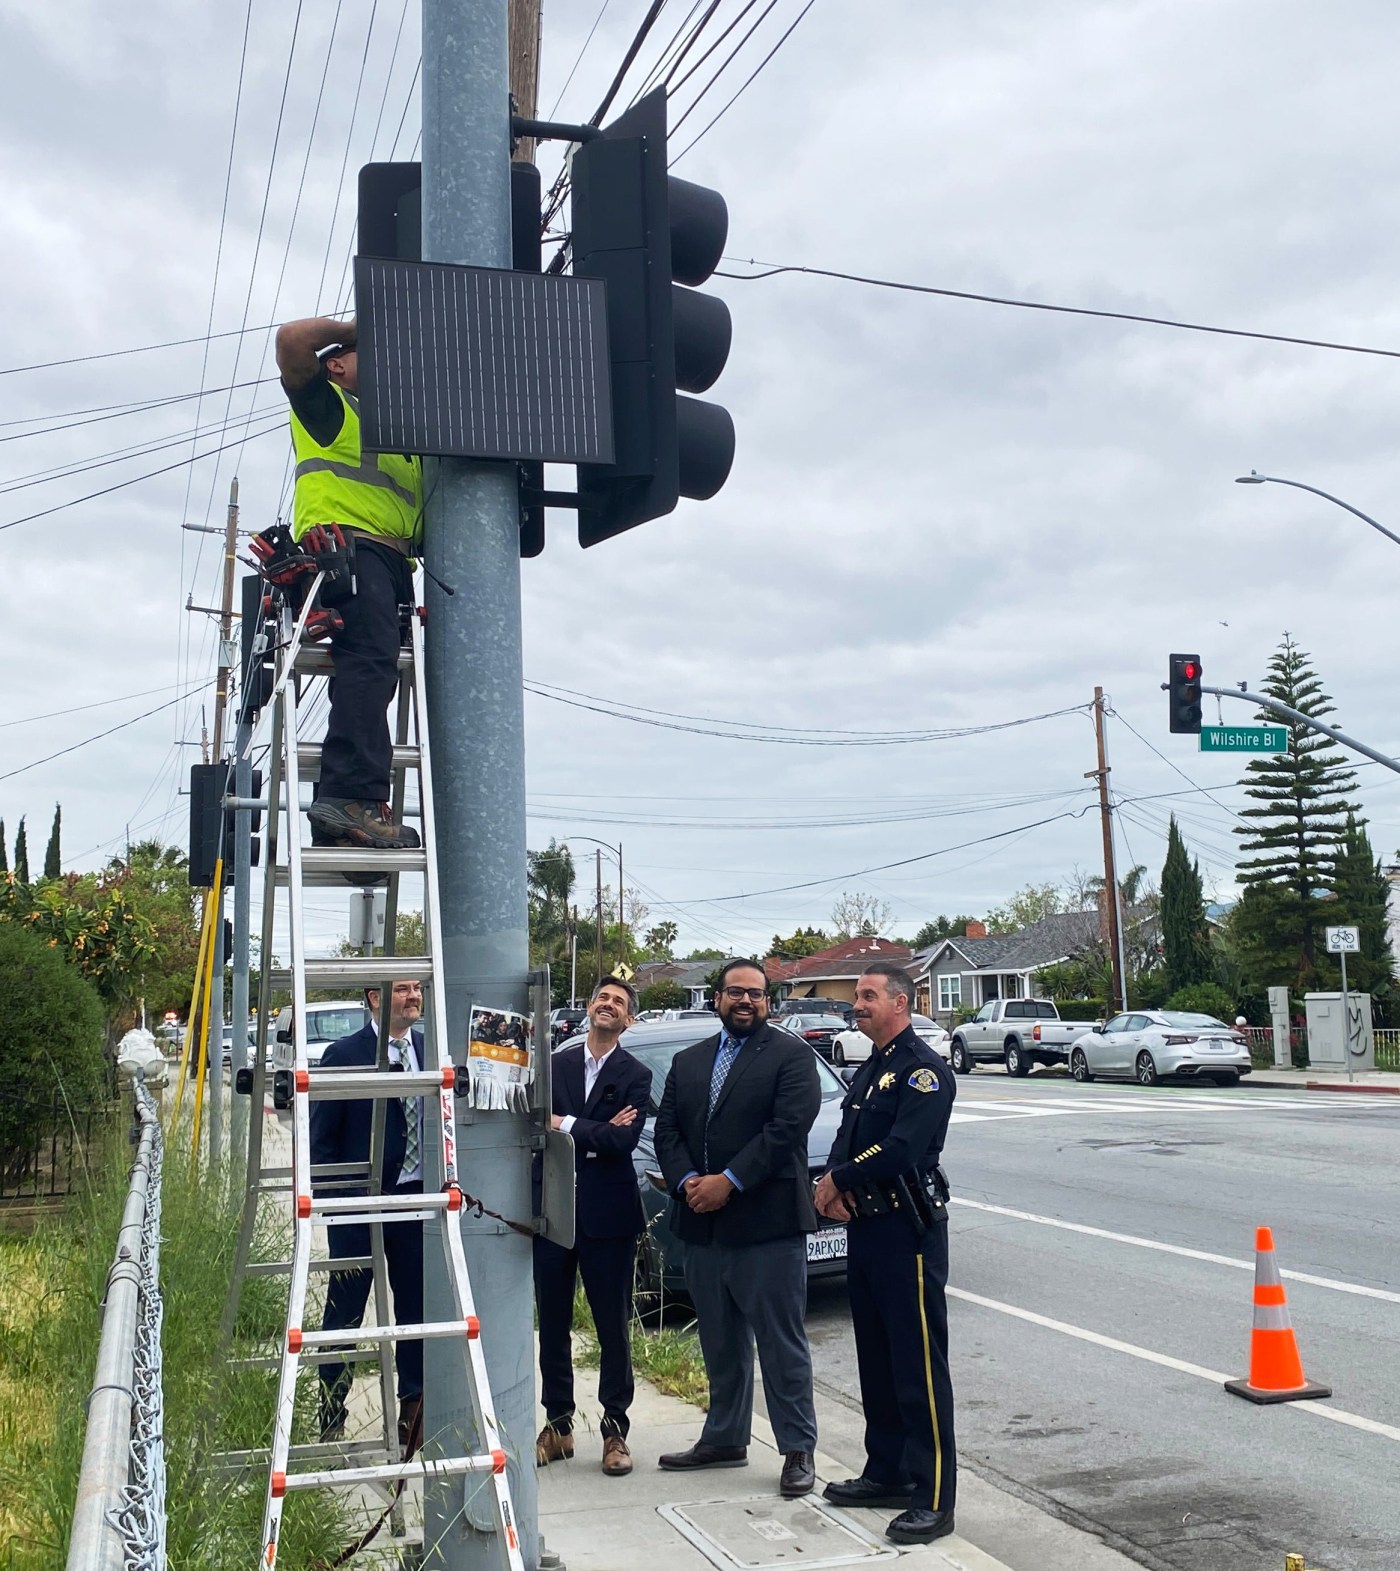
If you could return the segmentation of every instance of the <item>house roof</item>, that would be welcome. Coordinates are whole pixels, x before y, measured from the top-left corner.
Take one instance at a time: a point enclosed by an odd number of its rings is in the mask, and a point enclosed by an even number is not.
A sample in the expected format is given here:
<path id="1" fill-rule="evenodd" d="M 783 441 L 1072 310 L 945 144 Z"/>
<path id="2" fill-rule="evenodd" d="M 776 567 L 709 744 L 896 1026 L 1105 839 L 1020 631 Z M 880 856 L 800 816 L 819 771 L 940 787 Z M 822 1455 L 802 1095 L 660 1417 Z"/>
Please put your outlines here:
<path id="1" fill-rule="evenodd" d="M 877 937 L 859 936 L 842 942 L 816 954 L 792 962 L 782 980 L 792 984 L 822 980 L 858 977 L 872 960 L 885 959 L 906 962 L 913 958 L 913 953 L 907 946 Z"/>
<path id="2" fill-rule="evenodd" d="M 959 936 L 945 939 L 919 952 L 915 959 L 915 974 L 925 974 L 945 951 L 953 950 L 978 971 L 1000 970 L 1026 973 L 1070 958 L 1101 939 L 1100 920 L 1097 910 L 1055 914 L 1013 933 L 973 939 Z M 1138 927 L 1153 915 L 1143 906 L 1126 913 L 1129 926 Z"/>
<path id="3" fill-rule="evenodd" d="M 661 961 L 657 962 L 646 962 L 638 966 L 634 979 L 634 985 L 638 990 L 657 982 L 665 980 L 673 981 L 684 987 L 701 986 L 718 963 L 713 961 L 690 962 L 678 961 Z"/>

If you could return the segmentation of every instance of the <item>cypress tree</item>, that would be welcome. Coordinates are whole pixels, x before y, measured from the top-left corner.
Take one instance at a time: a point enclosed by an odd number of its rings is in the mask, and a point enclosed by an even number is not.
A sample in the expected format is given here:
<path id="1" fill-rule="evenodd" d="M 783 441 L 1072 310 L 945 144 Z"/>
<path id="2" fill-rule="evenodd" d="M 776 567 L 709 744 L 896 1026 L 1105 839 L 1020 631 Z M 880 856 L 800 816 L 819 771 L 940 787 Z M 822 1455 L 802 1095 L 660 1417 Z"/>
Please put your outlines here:
<path id="1" fill-rule="evenodd" d="M 5 842 L 4 825 L 3 819 L 0 819 L 0 874 L 8 873 L 9 867 Z"/>
<path id="2" fill-rule="evenodd" d="M 61 852 L 60 847 L 61 825 L 61 805 L 56 805 L 52 828 L 45 856 L 43 876 L 45 880 L 61 878 Z"/>
<path id="3" fill-rule="evenodd" d="M 1246 894 L 1254 894 L 1248 944 L 1251 979 L 1258 985 L 1287 985 L 1300 992 L 1314 985 L 1323 948 L 1321 929 L 1336 916 L 1317 897 L 1331 891 L 1353 804 L 1347 798 L 1356 778 L 1330 740 L 1302 724 L 1288 723 L 1286 752 L 1250 761 L 1245 778 L 1246 794 L 1260 805 L 1243 808 L 1239 816 L 1248 822 L 1233 831 L 1244 839 L 1236 874 Z M 1321 719 L 1335 710 L 1305 654 L 1286 632 L 1270 664 L 1263 691 L 1302 712 Z M 1260 719 L 1277 726 L 1277 717 L 1262 711 Z"/>
<path id="4" fill-rule="evenodd" d="M 1198 863 L 1190 859 L 1173 813 L 1169 823 L 1168 847 L 1161 880 L 1161 919 L 1168 993 L 1214 979 L 1214 966 L 1205 914 L 1202 884 Z"/>
<path id="5" fill-rule="evenodd" d="M 1348 984 L 1359 991 L 1369 992 L 1382 1001 L 1386 1000 L 1395 978 L 1394 963 L 1388 932 L 1389 883 L 1375 856 L 1364 823 L 1349 814 L 1342 851 L 1337 860 L 1333 889 L 1337 899 L 1330 920 L 1355 925 L 1360 929 L 1360 953 L 1348 959 Z"/>
<path id="6" fill-rule="evenodd" d="M 28 885 L 30 880 L 25 819 L 22 816 L 17 833 L 14 854 L 15 871 L 18 882 L 23 885 Z"/>

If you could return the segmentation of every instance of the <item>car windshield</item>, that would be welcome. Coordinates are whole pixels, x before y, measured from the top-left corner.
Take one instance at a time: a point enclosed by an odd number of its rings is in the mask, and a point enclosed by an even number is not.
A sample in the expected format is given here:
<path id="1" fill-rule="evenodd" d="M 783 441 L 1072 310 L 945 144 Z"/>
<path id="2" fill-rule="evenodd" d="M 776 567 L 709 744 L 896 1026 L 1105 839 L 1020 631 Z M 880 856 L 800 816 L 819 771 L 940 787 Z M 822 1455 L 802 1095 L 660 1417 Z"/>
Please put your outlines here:
<path id="1" fill-rule="evenodd" d="M 1164 1012 L 1160 1017 L 1164 1023 L 1170 1026 L 1197 1029 L 1207 1029 L 1230 1030 L 1228 1026 L 1218 1019 L 1205 1014 L 1184 1012 Z"/>
<path id="2" fill-rule="evenodd" d="M 683 1038 L 648 1044 L 640 1044 L 630 1041 L 626 1043 L 628 1050 L 648 1068 L 652 1077 L 652 1108 L 659 1106 L 668 1072 L 675 1056 L 694 1043 Z M 821 1096 L 824 1103 L 838 1100 L 846 1094 L 847 1086 L 825 1063 L 814 1054 L 821 1090 Z"/>
<path id="3" fill-rule="evenodd" d="M 942 1029 L 929 1017 L 919 1014 L 913 1014 L 911 1018 L 911 1024 L 916 1031 L 926 1031 Z"/>
<path id="4" fill-rule="evenodd" d="M 840 1016 L 826 1015 L 805 1015 L 791 1018 L 800 1023 L 803 1029 L 830 1029 L 838 1031 L 846 1030 L 846 1022 Z"/>

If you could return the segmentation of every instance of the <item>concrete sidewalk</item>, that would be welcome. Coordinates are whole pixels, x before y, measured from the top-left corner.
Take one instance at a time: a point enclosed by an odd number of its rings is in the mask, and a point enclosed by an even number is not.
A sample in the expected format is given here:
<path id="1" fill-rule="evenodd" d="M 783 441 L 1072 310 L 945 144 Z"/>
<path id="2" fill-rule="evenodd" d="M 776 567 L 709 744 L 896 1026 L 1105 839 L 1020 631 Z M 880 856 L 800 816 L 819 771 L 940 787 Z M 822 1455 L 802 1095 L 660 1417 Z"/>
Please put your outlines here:
<path id="1" fill-rule="evenodd" d="M 1248 1086 L 1282 1088 L 1294 1090 L 1322 1090 L 1343 1092 L 1400 1095 L 1400 1072 L 1380 1070 L 1358 1070 L 1350 1080 L 1344 1069 L 1296 1068 L 1271 1068 L 1254 1070 L 1243 1082 Z"/>
<path id="2" fill-rule="evenodd" d="M 580 1406 L 574 1460 L 538 1470 L 542 1542 L 572 1571 L 753 1571 L 809 1565 L 879 1564 L 901 1559 L 911 1571 L 1131 1571 L 1135 1564 L 1088 1535 L 960 1468 L 956 1533 L 927 1546 L 898 1548 L 883 1536 L 894 1511 L 839 1511 L 819 1499 L 824 1482 L 858 1474 L 864 1457 L 860 1414 L 818 1389 L 817 1408 L 822 1448 L 817 1454 L 818 1487 L 805 1501 L 783 1501 L 777 1492 L 781 1461 L 766 1421 L 756 1413 L 749 1466 L 689 1473 L 661 1472 L 656 1463 L 660 1453 L 685 1449 L 699 1437 L 701 1411 L 639 1380 L 631 1417 L 632 1475 L 618 1480 L 602 1475 L 597 1403 L 585 1394 L 593 1372 L 579 1369 Z"/>

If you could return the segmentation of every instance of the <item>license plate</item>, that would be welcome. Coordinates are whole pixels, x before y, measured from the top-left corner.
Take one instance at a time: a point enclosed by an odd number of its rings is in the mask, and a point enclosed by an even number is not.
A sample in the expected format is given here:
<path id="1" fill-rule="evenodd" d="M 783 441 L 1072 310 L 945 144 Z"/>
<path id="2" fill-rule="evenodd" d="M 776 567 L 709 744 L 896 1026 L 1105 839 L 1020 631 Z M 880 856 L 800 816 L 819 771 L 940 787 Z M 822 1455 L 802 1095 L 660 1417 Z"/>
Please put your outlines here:
<path id="1" fill-rule="evenodd" d="M 847 1240 L 844 1228 L 830 1229 L 807 1235 L 807 1259 L 809 1263 L 816 1262 L 843 1259 L 847 1257 Z"/>

